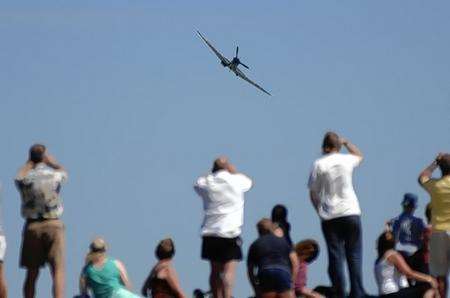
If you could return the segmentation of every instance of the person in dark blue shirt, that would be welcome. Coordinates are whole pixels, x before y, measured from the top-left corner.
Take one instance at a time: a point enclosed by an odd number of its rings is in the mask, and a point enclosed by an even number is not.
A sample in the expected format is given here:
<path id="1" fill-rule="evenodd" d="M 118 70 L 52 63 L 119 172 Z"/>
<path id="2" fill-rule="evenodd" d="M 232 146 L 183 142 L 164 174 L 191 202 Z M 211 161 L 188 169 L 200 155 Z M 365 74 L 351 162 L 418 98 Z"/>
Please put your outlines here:
<path id="1" fill-rule="evenodd" d="M 280 237 L 274 234 L 274 224 L 270 219 L 264 218 L 258 222 L 257 226 L 259 238 L 253 242 L 249 249 L 247 260 L 247 271 L 250 282 L 254 290 L 256 297 L 263 298 L 290 298 L 293 294 L 293 282 L 296 276 L 298 267 L 298 261 L 297 256 L 291 245 L 288 244 L 284 237 Z"/>

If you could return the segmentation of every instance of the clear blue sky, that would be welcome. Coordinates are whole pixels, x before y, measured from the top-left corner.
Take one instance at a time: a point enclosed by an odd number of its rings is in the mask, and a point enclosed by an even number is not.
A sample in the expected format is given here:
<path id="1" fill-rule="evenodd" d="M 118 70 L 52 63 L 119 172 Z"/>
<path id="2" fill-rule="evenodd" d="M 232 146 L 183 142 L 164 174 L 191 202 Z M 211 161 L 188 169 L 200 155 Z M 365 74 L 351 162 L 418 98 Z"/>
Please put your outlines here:
<path id="1" fill-rule="evenodd" d="M 450 28 L 450 1 L 296 1 L 229 1 L 220 3 L 211 1 L 1 1 L 0 6 L 0 84 L 1 180 L 3 184 L 2 212 L 8 243 L 6 273 L 11 297 L 19 297 L 24 274 L 18 267 L 22 224 L 19 196 L 12 182 L 17 169 L 25 160 L 28 147 L 34 142 L 43 142 L 69 170 L 70 180 L 63 190 L 67 231 L 67 296 L 77 293 L 77 280 L 90 239 L 98 235 L 104 236 L 111 246 L 110 255 L 124 261 L 137 291 L 155 261 L 153 251 L 158 240 L 170 234 L 178 245 L 175 263 L 184 289 L 190 294 L 195 287 L 207 288 L 208 264 L 200 259 L 199 227 L 202 219 L 201 202 L 191 189 L 194 179 L 208 170 L 215 155 L 227 154 L 242 171 L 254 178 L 255 186 L 247 197 L 243 235 L 245 250 L 257 235 L 254 226 L 258 219 L 268 215 L 273 204 L 283 203 L 289 206 L 293 240 L 312 237 L 318 240 L 324 250 L 311 269 L 309 285 L 328 283 L 326 253 L 318 219 L 309 202 L 306 183 L 311 163 L 319 155 L 322 136 L 329 129 L 336 130 L 360 146 L 367 159 L 355 174 L 355 187 L 363 210 L 364 240 L 364 274 L 366 289 L 375 294 L 373 271 L 375 239 L 385 220 L 398 214 L 403 192 L 417 192 L 420 197 L 419 215 L 429 198 L 416 183 L 417 174 L 440 151 L 450 151 Z M 222 68 L 215 57 L 194 33 L 200 29 L 227 57 L 232 57 L 236 45 L 240 45 L 240 59 L 251 67 L 247 75 L 274 94 L 268 97 Z M 252 294 L 245 275 L 245 265 L 240 263 L 235 296 L 241 298 Z M 50 297 L 49 273 L 42 272 L 38 297 Z"/>

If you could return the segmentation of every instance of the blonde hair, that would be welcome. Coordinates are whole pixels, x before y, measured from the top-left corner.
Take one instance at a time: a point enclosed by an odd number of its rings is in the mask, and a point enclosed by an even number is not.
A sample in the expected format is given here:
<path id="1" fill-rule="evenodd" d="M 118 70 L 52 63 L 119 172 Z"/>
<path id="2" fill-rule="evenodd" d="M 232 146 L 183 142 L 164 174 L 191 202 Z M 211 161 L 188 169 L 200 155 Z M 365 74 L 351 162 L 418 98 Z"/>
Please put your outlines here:
<path id="1" fill-rule="evenodd" d="M 85 259 L 85 263 L 88 264 L 94 263 L 93 262 L 106 254 L 107 245 L 105 240 L 100 237 L 96 237 L 91 243 L 89 247 L 89 251 L 86 256 Z"/>

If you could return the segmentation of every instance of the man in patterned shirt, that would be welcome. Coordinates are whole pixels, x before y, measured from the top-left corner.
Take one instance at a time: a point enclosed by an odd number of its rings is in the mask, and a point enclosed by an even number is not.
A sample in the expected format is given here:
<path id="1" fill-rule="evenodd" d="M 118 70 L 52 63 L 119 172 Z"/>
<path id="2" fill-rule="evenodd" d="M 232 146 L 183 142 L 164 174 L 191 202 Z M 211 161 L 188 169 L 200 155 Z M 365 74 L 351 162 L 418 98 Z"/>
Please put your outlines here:
<path id="1" fill-rule="evenodd" d="M 53 281 L 53 297 L 58 298 L 64 298 L 65 263 L 64 256 L 65 251 L 64 228 L 63 222 L 59 219 L 62 214 L 63 209 L 59 194 L 61 184 L 67 180 L 67 174 L 64 169 L 53 157 L 48 154 L 45 145 L 35 144 L 29 149 L 29 159 L 19 171 L 15 181 L 22 198 L 22 206 L 21 210 L 22 216 L 25 220 L 20 265 L 27 270 L 23 290 L 25 298 L 35 298 L 35 286 L 41 267 L 48 263 L 50 267 Z"/>

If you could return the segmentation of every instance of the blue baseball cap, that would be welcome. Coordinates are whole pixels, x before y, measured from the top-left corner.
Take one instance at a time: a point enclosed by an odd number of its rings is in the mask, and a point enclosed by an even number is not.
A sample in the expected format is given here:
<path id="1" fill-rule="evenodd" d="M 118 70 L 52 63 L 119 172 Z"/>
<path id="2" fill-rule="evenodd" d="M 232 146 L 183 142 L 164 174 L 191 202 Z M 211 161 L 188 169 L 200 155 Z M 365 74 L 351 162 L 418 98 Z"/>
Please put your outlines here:
<path id="1" fill-rule="evenodd" d="M 417 207 L 418 197 L 416 194 L 410 193 L 405 193 L 404 196 L 402 203 L 402 206 L 407 207 L 411 207 L 415 208 Z"/>

